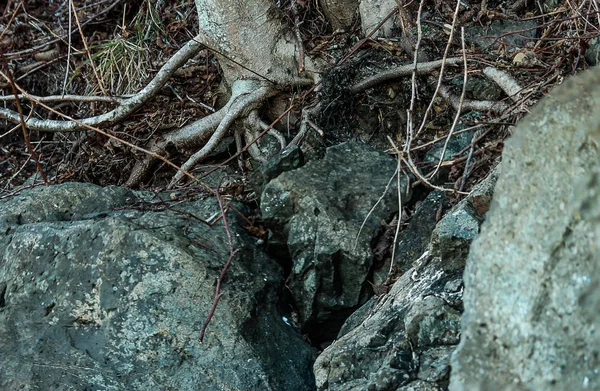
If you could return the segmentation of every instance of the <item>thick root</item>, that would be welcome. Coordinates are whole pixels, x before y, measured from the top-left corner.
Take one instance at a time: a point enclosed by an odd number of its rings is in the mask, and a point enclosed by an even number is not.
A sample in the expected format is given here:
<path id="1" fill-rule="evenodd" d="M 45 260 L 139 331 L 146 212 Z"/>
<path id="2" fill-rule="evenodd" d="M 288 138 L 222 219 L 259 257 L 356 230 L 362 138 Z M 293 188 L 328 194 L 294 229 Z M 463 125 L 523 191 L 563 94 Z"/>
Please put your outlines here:
<path id="1" fill-rule="evenodd" d="M 270 84 L 253 80 L 242 80 L 235 83 L 232 89 L 232 96 L 224 107 L 212 114 L 182 128 L 167 134 L 164 139 L 157 142 L 151 147 L 151 151 L 163 156 L 168 155 L 167 149 L 188 150 L 196 148 L 200 145 L 205 144 L 200 150 L 190 157 L 181 169 L 187 171 L 201 160 L 211 154 L 226 134 L 233 122 L 238 118 L 244 116 L 261 105 L 263 101 L 276 93 L 276 89 Z M 130 187 L 137 187 L 147 179 L 155 167 L 156 161 L 152 156 L 146 156 L 144 160 L 136 164 L 130 175 L 126 185 Z M 184 175 L 183 171 L 178 171 L 171 182 L 170 188 L 181 180 Z"/>
<path id="2" fill-rule="evenodd" d="M 258 108 L 264 100 L 274 95 L 277 91 L 272 85 L 254 80 L 237 80 L 232 87 L 232 96 L 228 102 L 220 111 L 225 111 L 225 115 L 205 145 L 197 152 L 192 155 L 181 167 L 182 170 L 189 171 L 199 162 L 211 154 L 224 137 L 232 124 L 235 120 L 250 113 L 254 109 Z M 182 171 L 178 171 L 173 178 L 169 185 L 169 189 L 173 187 L 183 178 L 184 174 Z"/>

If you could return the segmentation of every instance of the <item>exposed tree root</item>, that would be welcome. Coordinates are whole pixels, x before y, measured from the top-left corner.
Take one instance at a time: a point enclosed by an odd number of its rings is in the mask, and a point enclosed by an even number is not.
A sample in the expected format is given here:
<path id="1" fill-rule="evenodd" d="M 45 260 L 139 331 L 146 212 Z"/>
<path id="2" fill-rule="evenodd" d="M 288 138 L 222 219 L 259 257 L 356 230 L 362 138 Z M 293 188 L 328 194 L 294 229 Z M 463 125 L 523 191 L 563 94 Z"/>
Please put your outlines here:
<path id="1" fill-rule="evenodd" d="M 412 75 L 414 70 L 417 74 L 427 74 L 432 72 L 441 67 L 444 63 L 447 65 L 454 65 L 458 64 L 462 61 L 462 57 L 453 57 L 442 60 L 431 61 L 414 64 L 409 64 L 393 68 L 376 74 L 367 78 L 352 86 L 349 90 L 353 93 L 360 93 L 381 83 L 397 78 Z M 441 97 L 447 101 L 454 109 L 462 112 L 469 111 L 479 111 L 502 112 L 508 109 L 508 105 L 500 101 L 484 101 L 464 99 L 461 105 L 459 97 L 453 95 L 448 88 L 440 83 L 438 91 Z M 484 70 L 484 74 L 499 85 L 511 98 L 518 99 L 521 89 L 511 76 L 494 68 L 489 67 Z M 432 77 L 429 82 L 435 86 L 438 82 Z M 303 125 L 307 121 L 303 117 Z"/>
<path id="2" fill-rule="evenodd" d="M 25 123 L 28 129 L 49 132 L 70 132 L 79 131 L 84 129 L 83 124 L 91 126 L 109 126 L 117 123 L 129 116 L 155 95 L 166 83 L 175 71 L 185 64 L 188 60 L 192 58 L 204 47 L 200 42 L 201 36 L 197 36 L 188 42 L 165 63 L 153 79 L 138 93 L 128 98 L 121 101 L 119 106 L 112 111 L 96 116 L 82 119 L 77 122 L 72 121 L 40 119 L 36 118 L 28 118 Z M 19 123 L 20 119 L 18 113 L 8 109 L 0 108 L 0 117 L 14 123 Z M 3 74 L 2 75 L 8 82 L 8 77 Z"/>
<path id="3" fill-rule="evenodd" d="M 321 110 L 321 105 L 322 104 L 318 103 L 311 107 L 307 107 L 303 108 L 301 116 L 301 121 L 300 125 L 299 130 L 294 138 L 289 142 L 284 149 L 289 148 L 293 146 L 300 146 L 306 135 L 308 131 L 308 126 L 314 125 L 311 120 L 311 116 L 313 116 Z M 320 136 L 323 136 L 323 132 L 319 129 Z"/>
<path id="4" fill-rule="evenodd" d="M 252 80 L 237 80 L 232 87 L 232 96 L 227 104 L 221 109 L 227 112 L 208 141 L 202 148 L 191 156 L 180 168 L 187 171 L 191 169 L 200 161 L 206 158 L 217 146 L 226 134 L 233 122 L 240 117 L 249 114 L 251 110 L 258 108 L 264 100 L 274 95 L 278 91 L 269 83 L 268 85 L 263 82 Z M 169 184 L 170 189 L 179 182 L 184 176 L 178 171 Z"/>
<path id="5" fill-rule="evenodd" d="M 513 101 L 518 102 L 522 96 L 520 96 L 522 89 L 517 82 L 511 75 L 504 71 L 498 69 L 494 67 L 487 67 L 483 70 L 483 74 L 496 83 Z"/>
<path id="6" fill-rule="evenodd" d="M 474 100 L 464 99 L 461 105 L 459 104 L 460 100 L 458 96 L 453 95 L 447 87 L 441 84 L 439 91 L 440 96 L 446 100 L 455 110 L 461 110 L 461 112 L 470 111 L 479 111 L 502 112 L 508 109 L 508 105 L 501 101 L 490 101 Z"/>
<path id="7" fill-rule="evenodd" d="M 137 163 L 131 173 L 126 185 L 137 186 L 143 182 L 152 171 L 157 161 L 157 155 L 168 158 L 171 151 L 194 150 L 202 145 L 181 167 L 184 171 L 189 171 L 199 162 L 209 156 L 223 139 L 236 119 L 244 119 L 244 123 L 235 134 L 237 147 L 242 149 L 243 139 L 249 144 L 264 130 L 278 139 L 283 150 L 287 145 L 284 137 L 260 119 L 257 110 L 267 98 L 271 97 L 279 91 L 272 82 L 261 80 L 240 78 L 232 84 L 232 96 L 225 106 L 216 112 L 182 128 L 165 135 L 162 139 L 152 142 L 148 149 L 156 155 L 146 155 L 143 160 Z M 108 126 L 118 123 L 138 109 L 161 89 L 172 74 L 203 48 L 204 36 L 200 35 L 191 40 L 166 62 L 151 82 L 138 93 L 132 96 L 119 98 L 105 97 L 101 98 L 73 96 L 69 99 L 84 101 L 91 100 L 111 100 L 119 106 L 104 114 L 76 121 L 46 120 L 35 118 L 26 118 L 25 123 L 29 129 L 54 132 L 68 132 L 81 130 L 86 126 Z M 356 84 L 349 89 L 353 93 L 359 93 L 378 84 L 396 78 L 413 74 L 426 74 L 448 65 L 460 63 L 461 58 L 446 58 L 445 54 L 442 60 L 417 63 L 416 56 L 414 63 L 383 71 Z M 506 110 L 509 106 L 501 102 L 464 101 L 460 106 L 457 98 L 452 96 L 448 89 L 438 83 L 439 93 L 457 110 L 501 111 Z M 484 73 L 499 84 L 514 100 L 518 98 L 520 89 L 514 80 L 495 69 L 487 68 Z M 319 109 L 318 104 L 315 108 L 303 110 L 301 125 L 298 134 L 290 144 L 299 144 L 309 125 L 315 126 L 310 121 L 310 115 Z M 291 75 L 285 86 L 279 82 L 280 89 L 296 85 L 306 85 L 312 81 Z M 262 162 L 266 156 L 257 145 L 248 145 L 247 150 L 254 159 Z M 0 108 L 0 117 L 16 123 L 20 121 L 19 114 L 7 109 Z M 183 172 L 178 170 L 170 183 L 169 187 L 176 185 L 183 177 Z M 58 97 L 46 97 L 45 100 L 54 100 Z"/>
<path id="8" fill-rule="evenodd" d="M 259 107 L 264 100 L 276 94 L 277 90 L 271 84 L 254 80 L 238 80 L 232 87 L 232 95 L 227 104 L 216 112 L 180 129 L 167 134 L 164 139 L 156 143 L 151 147 L 151 151 L 161 155 L 168 154 L 168 149 L 172 148 L 179 149 L 193 149 L 205 142 L 203 147 L 195 153 L 182 165 L 182 169 L 187 171 L 200 161 L 212 153 L 236 119 L 249 115 L 251 111 Z M 126 184 L 128 186 L 136 186 L 143 182 L 154 167 L 155 159 L 147 155 L 144 160 L 136 164 Z M 184 177 L 178 173 L 173 177 L 169 187 L 172 187 Z"/>
<path id="9" fill-rule="evenodd" d="M 454 65 L 458 64 L 462 61 L 461 57 L 446 58 L 448 59 L 427 62 L 417 63 L 416 66 L 413 64 L 408 64 L 383 71 L 365 79 L 351 87 L 351 93 L 358 93 L 379 84 L 389 80 L 395 79 L 400 77 L 412 75 L 413 70 L 418 74 L 427 74 L 441 67 L 444 63 L 447 65 Z"/>
<path id="10" fill-rule="evenodd" d="M 286 146 L 287 142 L 284 136 L 280 132 L 273 128 L 269 128 L 269 125 L 260 119 L 258 112 L 258 110 L 252 110 L 246 120 L 246 126 L 244 128 L 243 137 L 249 145 L 248 152 L 253 159 L 259 162 L 263 162 L 267 160 L 268 154 L 263 152 L 256 143 L 251 143 L 251 141 L 257 138 L 261 131 L 267 130 L 267 133 L 277 139 L 280 145 L 280 150 L 283 150 Z M 238 147 L 238 153 L 242 148 Z"/>
<path id="11" fill-rule="evenodd" d="M 259 131 L 266 130 L 268 129 L 268 134 L 277 139 L 282 149 L 286 148 L 287 141 L 283 135 L 280 132 L 273 128 L 269 128 L 269 124 L 268 124 L 261 120 L 258 114 L 258 110 L 253 110 L 248 117 L 248 121 L 250 125 L 254 128 Z M 247 134 L 246 141 L 249 142 L 256 137 L 256 134 L 250 135 Z"/>

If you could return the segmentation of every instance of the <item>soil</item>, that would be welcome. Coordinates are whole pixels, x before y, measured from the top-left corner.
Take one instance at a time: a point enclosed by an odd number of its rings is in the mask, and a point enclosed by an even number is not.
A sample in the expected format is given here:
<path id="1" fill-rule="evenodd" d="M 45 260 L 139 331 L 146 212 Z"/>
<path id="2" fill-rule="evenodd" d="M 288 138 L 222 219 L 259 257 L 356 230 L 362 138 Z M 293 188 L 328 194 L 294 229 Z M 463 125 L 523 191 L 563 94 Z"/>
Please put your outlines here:
<path id="1" fill-rule="evenodd" d="M 193 35 L 198 25 L 193 1 L 168 1 L 98 2 L 77 11 L 85 41 L 76 30 L 69 41 L 63 38 L 68 29 L 68 8 L 65 3 L 40 1 L 10 1 L 0 9 L 2 68 L 9 66 L 17 84 L 33 94 L 40 96 L 60 94 L 101 95 L 103 90 L 115 95 L 131 94 L 143 87 L 154 75 L 160 66 Z M 461 127 L 485 126 L 486 131 L 471 152 L 473 156 L 466 168 L 468 148 L 455 156 L 456 163 L 446 168 L 438 184 L 467 192 L 487 175 L 500 159 L 504 139 L 510 135 L 511 128 L 541 96 L 565 77 L 583 70 L 589 66 L 583 56 L 588 41 L 598 36 L 598 16 L 560 5 L 547 5 L 543 14 L 535 3 L 514 13 L 495 0 L 460 11 L 458 25 L 469 31 L 478 31 L 510 19 L 512 24 L 537 22 L 536 29 L 505 31 L 492 39 L 481 36 L 494 45 L 484 50 L 474 37 L 467 39 L 466 53 L 470 76 L 480 79 L 483 67 L 492 66 L 509 72 L 526 91 L 527 103 L 510 115 L 475 111 L 463 113 L 458 122 Z M 297 106 L 277 127 L 290 140 L 299 129 L 301 109 L 319 101 L 322 109 L 314 119 L 314 125 L 323 135 L 310 136 L 324 147 L 350 140 L 361 140 L 394 154 L 390 140 L 401 146 L 405 139 L 412 84 L 410 76 L 380 84 L 359 94 L 349 93 L 351 86 L 362 79 L 392 67 L 413 62 L 397 38 L 369 39 L 341 65 L 336 65 L 363 36 L 358 22 L 348 31 L 333 31 L 320 13 L 315 0 L 295 2 L 305 54 L 318 57 L 332 65 L 323 75 L 321 88 L 302 102 L 298 100 L 299 93 L 280 95 L 278 104 Z M 214 53 L 204 50 L 177 73 L 155 98 L 121 124 L 105 130 L 135 145 L 145 146 L 165 133 L 211 113 L 223 98 L 220 87 L 221 75 Z M 134 163 L 143 156 L 121 143 L 91 132 L 77 132 L 68 134 L 28 131 L 31 146 L 50 184 L 77 181 L 106 185 L 119 185 L 125 183 Z M 6 197 L 24 185 L 41 184 L 41 178 L 31 179 L 38 169 L 19 127 L 0 119 L 0 197 Z M 435 168 L 435 163 L 423 160 L 436 141 L 445 139 L 457 113 L 442 97 L 436 96 L 423 129 L 412 142 L 412 157 L 421 171 L 426 174 Z M 442 59 L 448 39 L 447 26 L 453 21 L 454 1 L 438 0 L 427 4 L 423 13 L 421 50 L 431 59 Z M 257 165 L 244 155 L 244 162 L 233 160 L 228 167 L 235 192 L 231 197 L 244 201 L 257 199 L 250 186 L 244 187 L 248 174 Z M 50 103 L 57 112 L 81 118 L 101 113 L 111 108 L 110 104 L 59 101 Z M 421 123 L 435 90 L 427 78 L 435 74 L 416 77 L 416 100 L 412 113 L 414 125 Z M 198 168 L 200 173 L 218 165 L 234 153 L 233 138 Z M 441 80 L 459 97 L 462 89 L 462 67 L 448 67 Z M 163 165 L 143 187 L 152 190 L 163 190 L 174 171 Z M 58 117 L 21 99 L 23 114 L 44 118 Z M 280 1 L 280 6 L 288 24 L 295 25 L 289 1 Z M 461 55 L 461 41 L 457 35 L 450 46 L 448 57 Z M 515 63 L 518 52 L 534 55 L 532 61 Z M 1 81 L 2 96 L 12 95 L 10 84 Z M 187 157 L 175 154 L 169 157 L 175 164 L 181 165 Z M 516 106 L 503 92 L 497 99 Z M 518 41 L 507 39 L 528 34 L 531 38 Z M 3 106 L 15 111 L 15 103 L 4 101 Z M 573 2 L 580 9 L 585 9 L 586 0 Z M 473 99 L 475 92 L 470 91 L 466 96 Z M 411 6 L 406 12 L 413 13 L 417 10 Z"/>

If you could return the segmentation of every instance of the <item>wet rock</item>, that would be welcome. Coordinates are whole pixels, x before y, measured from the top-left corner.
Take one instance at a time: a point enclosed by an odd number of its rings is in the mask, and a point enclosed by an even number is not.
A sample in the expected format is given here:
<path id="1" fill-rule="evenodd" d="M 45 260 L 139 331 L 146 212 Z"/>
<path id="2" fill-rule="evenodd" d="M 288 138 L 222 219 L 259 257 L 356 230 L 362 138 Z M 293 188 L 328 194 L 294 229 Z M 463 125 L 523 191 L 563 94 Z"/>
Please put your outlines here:
<path id="1" fill-rule="evenodd" d="M 451 390 L 484 390 L 492 383 L 497 390 L 555 390 L 600 388 L 600 337 L 598 333 L 600 293 L 600 158 L 598 151 L 600 140 L 600 69 L 594 69 L 569 80 L 542 99 L 517 127 L 512 138 L 505 144 L 503 159 L 491 209 L 480 235 L 471 248 L 465 273 L 464 313 L 461 343 L 452 361 Z"/>
<path id="2" fill-rule="evenodd" d="M 262 215 L 272 229 L 271 243 L 275 246 L 286 246 L 293 263 L 288 285 L 297 303 L 303 332 L 308 332 L 313 341 L 333 339 L 347 316 L 368 299 L 370 289 L 366 281 L 373 259 L 371 243 L 380 228 L 380 220 L 388 220 L 398 211 L 396 180 L 391 180 L 395 171 L 396 163 L 393 158 L 364 144 L 358 143 L 345 143 L 328 149 L 323 160 L 309 162 L 302 168 L 284 173 L 270 182 L 262 193 L 261 202 Z M 382 196 L 378 206 L 369 213 Z"/>
<path id="3" fill-rule="evenodd" d="M 206 219 L 220 210 L 214 199 L 181 203 L 172 210 L 141 211 L 137 193 L 121 188 L 71 183 L 27 190 L 0 202 L 0 390 L 110 389 L 121 390 L 314 390 L 311 368 L 313 351 L 291 327 L 285 324 L 276 310 L 277 296 L 282 274 L 277 264 L 251 245 L 251 241 L 237 224 L 235 214 L 229 215 L 234 247 L 241 249 L 227 272 L 222 288 L 222 296 L 202 344 L 197 341 L 200 329 L 213 301 L 216 279 L 228 257 L 227 235 L 221 223 L 211 228 L 191 216 Z"/>

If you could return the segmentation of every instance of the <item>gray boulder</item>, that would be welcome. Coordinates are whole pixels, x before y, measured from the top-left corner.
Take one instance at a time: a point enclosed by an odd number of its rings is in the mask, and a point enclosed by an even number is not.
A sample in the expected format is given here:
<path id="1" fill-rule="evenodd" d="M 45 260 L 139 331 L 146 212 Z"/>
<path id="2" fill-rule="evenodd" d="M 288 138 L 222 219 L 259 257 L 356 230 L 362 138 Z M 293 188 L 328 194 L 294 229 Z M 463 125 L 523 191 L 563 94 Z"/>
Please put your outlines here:
<path id="1" fill-rule="evenodd" d="M 489 200 L 496 176 L 492 175 L 479 185 L 472 194 L 453 208 L 437 225 L 433 232 L 424 233 L 413 224 L 412 229 L 424 235 L 431 236 L 427 251 L 396 281 L 388 294 L 371 300 L 358 310 L 346 321 L 337 339 L 316 360 L 314 370 L 318 389 L 330 391 L 389 390 L 438 390 L 447 388 L 450 371 L 450 356 L 459 341 L 462 306 L 462 276 L 469 246 L 486 211 L 486 204 Z M 432 201 L 440 198 L 440 194 L 432 193 Z M 476 229 L 467 229 L 473 222 Z M 410 225 L 404 232 L 412 230 Z M 431 212 L 435 216 L 435 208 Z"/>
<path id="2" fill-rule="evenodd" d="M 362 143 L 344 143 L 328 149 L 323 159 L 309 162 L 301 168 L 283 173 L 268 184 L 262 193 L 261 202 L 262 217 L 270 224 L 273 235 L 270 241 L 275 252 L 277 243 L 288 252 L 293 263 L 288 285 L 297 303 L 302 330 L 309 333 L 313 341 L 332 340 L 346 318 L 368 299 L 370 290 L 367 279 L 373 260 L 371 242 L 381 227 L 380 221 L 384 219 L 389 221 L 398 209 L 396 179 L 391 180 L 397 165 L 393 158 Z M 380 204 L 368 215 L 371 209 L 380 198 Z"/>
<path id="3" fill-rule="evenodd" d="M 463 326 L 460 345 L 452 361 L 451 390 L 559 390 L 600 389 L 600 204 L 600 67 L 568 80 L 546 96 L 519 125 L 506 145 L 491 210 L 479 236 L 472 246 L 466 267 Z"/>
<path id="4" fill-rule="evenodd" d="M 441 192 L 431 191 L 423 201 L 416 205 L 415 210 L 408 222 L 408 226 L 403 229 L 398 233 L 397 244 L 395 251 L 394 268 L 395 274 L 398 275 L 403 273 L 412 267 L 412 263 L 418 259 L 427 249 L 430 242 L 431 234 L 437 223 L 438 214 L 443 211 L 444 204 L 447 204 L 446 196 Z M 375 247 L 376 258 L 382 258 L 384 262 L 379 262 L 373 272 L 373 285 L 379 285 L 385 284 L 388 279 L 391 263 L 391 248 L 385 253 L 378 257 L 377 245 Z M 397 227 L 392 226 L 384 234 L 380 240 L 390 247 L 393 245 Z"/>
<path id="5" fill-rule="evenodd" d="M 279 266 L 254 246 L 236 221 L 236 214 L 228 214 L 234 247 L 239 249 L 221 287 L 222 296 L 202 344 L 198 342 L 199 332 L 213 301 L 216 279 L 228 257 L 227 237 L 221 222 L 211 228 L 200 221 L 220 211 L 215 199 L 181 203 L 169 210 L 160 207 L 165 203 L 144 203 L 137 197 L 144 195 L 121 188 L 72 183 L 28 190 L 0 202 L 0 384 L 1 390 L 310 390 L 315 388 L 312 373 L 313 351 L 276 311 L 277 295 L 282 276 Z"/>

